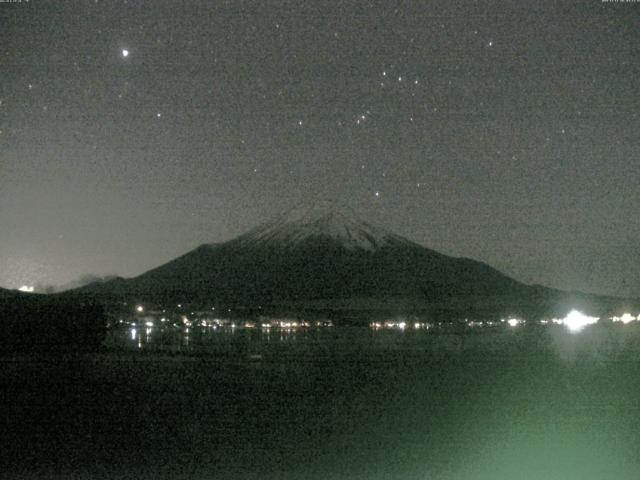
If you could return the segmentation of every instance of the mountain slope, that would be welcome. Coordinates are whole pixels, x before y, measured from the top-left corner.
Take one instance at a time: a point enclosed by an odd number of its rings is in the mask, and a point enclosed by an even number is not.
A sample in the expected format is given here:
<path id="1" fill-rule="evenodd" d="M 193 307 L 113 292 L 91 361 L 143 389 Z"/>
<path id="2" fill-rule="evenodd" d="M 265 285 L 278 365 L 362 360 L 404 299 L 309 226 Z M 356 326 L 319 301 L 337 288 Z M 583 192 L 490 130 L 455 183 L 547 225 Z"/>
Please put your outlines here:
<path id="1" fill-rule="evenodd" d="M 524 295 L 531 288 L 510 278 L 485 264 L 470 259 L 450 257 L 426 248 L 385 230 L 360 221 L 350 210 L 325 202 L 311 206 L 299 207 L 226 243 L 202 246 L 172 261 L 132 279 L 120 279 L 83 288 L 82 292 L 161 301 L 172 300 L 222 302 L 250 305 L 291 301 L 328 300 L 355 298 L 385 299 L 399 297 L 420 299 L 429 302 L 443 301 L 455 297 L 484 297 L 500 295 Z"/>
<path id="2" fill-rule="evenodd" d="M 11 297 L 17 296 L 18 294 L 19 293 L 15 290 L 10 290 L 2 288 L 0 288 L 0 298 Z"/>

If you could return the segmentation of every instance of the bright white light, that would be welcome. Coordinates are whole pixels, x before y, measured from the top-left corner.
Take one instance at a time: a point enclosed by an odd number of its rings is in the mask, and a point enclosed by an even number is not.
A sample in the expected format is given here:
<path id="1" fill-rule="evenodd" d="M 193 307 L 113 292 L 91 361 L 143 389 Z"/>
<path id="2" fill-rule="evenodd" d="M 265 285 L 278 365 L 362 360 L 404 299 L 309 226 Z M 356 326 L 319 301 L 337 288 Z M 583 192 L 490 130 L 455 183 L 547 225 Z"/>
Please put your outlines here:
<path id="1" fill-rule="evenodd" d="M 137 307 L 136 305 L 136 311 L 140 313 L 142 313 L 144 311 L 144 307 L 142 305 L 138 305 Z"/>
<path id="2" fill-rule="evenodd" d="M 122 49 L 122 56 L 126 58 L 127 56 L 128 58 L 129 52 L 127 49 Z"/>
<path id="3" fill-rule="evenodd" d="M 581 330 L 586 326 L 592 324 L 594 324 L 600 319 L 596 317 L 591 317 L 584 314 L 576 310 L 573 310 L 564 318 L 562 323 L 572 332 L 577 332 Z"/>
<path id="4" fill-rule="evenodd" d="M 35 290 L 33 286 L 22 285 L 18 290 L 23 292 L 27 292 L 31 293 Z"/>
<path id="5" fill-rule="evenodd" d="M 613 317 L 612 320 L 614 322 L 622 322 L 623 324 L 627 324 L 631 322 L 636 320 L 636 318 L 629 313 L 625 313 L 620 317 Z"/>
<path id="6" fill-rule="evenodd" d="M 401 329 L 405 329 L 406 327 L 406 323 L 404 322 L 400 322 L 398 325 L 399 328 Z"/>
<path id="7" fill-rule="evenodd" d="M 521 322 L 519 319 L 513 318 L 511 318 L 507 320 L 507 322 L 510 327 L 514 327 L 518 326 Z"/>
<path id="8" fill-rule="evenodd" d="M 154 325 L 155 324 L 151 321 L 147 321 L 145 324 L 146 327 L 153 327 Z"/>

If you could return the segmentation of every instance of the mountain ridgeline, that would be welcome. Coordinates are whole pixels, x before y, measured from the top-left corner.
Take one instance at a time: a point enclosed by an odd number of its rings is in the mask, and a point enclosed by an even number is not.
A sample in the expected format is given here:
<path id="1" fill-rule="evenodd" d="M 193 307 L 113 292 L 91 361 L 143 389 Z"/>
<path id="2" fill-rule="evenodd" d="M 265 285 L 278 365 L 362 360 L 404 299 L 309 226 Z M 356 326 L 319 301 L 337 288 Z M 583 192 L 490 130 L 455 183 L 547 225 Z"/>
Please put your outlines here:
<path id="1" fill-rule="evenodd" d="M 169 301 L 222 303 L 252 307 L 263 305 L 293 304 L 342 305 L 352 302 L 379 304 L 401 300 L 420 305 L 469 304 L 475 308 L 485 303 L 515 305 L 553 301 L 561 297 L 560 292 L 542 287 L 525 285 L 480 262 L 465 258 L 454 258 L 426 248 L 383 229 L 362 222 L 349 210 L 326 202 L 314 205 L 296 208 L 226 243 L 203 245 L 163 265 L 132 279 L 118 278 L 102 284 L 94 284 L 75 291 L 84 294 L 163 303 Z"/>

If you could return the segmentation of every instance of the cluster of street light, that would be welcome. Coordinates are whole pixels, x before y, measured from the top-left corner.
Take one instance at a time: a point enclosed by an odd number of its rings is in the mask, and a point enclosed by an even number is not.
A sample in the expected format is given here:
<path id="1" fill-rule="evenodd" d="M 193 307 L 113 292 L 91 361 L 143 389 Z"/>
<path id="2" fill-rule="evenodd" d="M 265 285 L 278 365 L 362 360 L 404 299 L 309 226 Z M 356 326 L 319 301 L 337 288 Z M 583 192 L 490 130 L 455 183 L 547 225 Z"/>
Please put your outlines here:
<path id="1" fill-rule="evenodd" d="M 506 327 L 513 329 L 526 324 L 551 325 L 561 325 L 567 328 L 571 332 L 579 332 L 587 326 L 596 324 L 601 318 L 587 315 L 575 309 L 569 312 L 564 318 L 557 318 L 543 319 L 535 321 L 527 320 L 515 317 L 510 317 L 492 321 L 482 321 L 465 319 L 463 322 L 464 326 L 474 329 L 479 328 L 487 328 Z M 400 331 L 411 330 L 428 330 L 437 327 L 443 327 L 455 325 L 459 325 L 459 322 L 440 322 L 432 323 L 419 321 L 397 320 L 369 322 L 369 328 L 376 330 L 396 330 Z M 640 315 L 635 316 L 629 313 L 625 313 L 620 316 L 609 317 L 609 320 L 614 323 L 628 324 L 636 321 L 640 321 Z"/>
<path id="2" fill-rule="evenodd" d="M 312 321 L 288 318 L 279 318 L 261 317 L 256 320 L 235 320 L 194 316 L 180 315 L 179 320 L 169 320 L 166 315 L 158 319 L 149 315 L 143 316 L 146 308 L 142 305 L 138 305 L 134 308 L 138 317 L 128 322 L 120 319 L 120 323 L 125 323 L 134 327 L 138 325 L 153 329 L 159 323 L 172 325 L 185 328 L 198 327 L 215 329 L 220 328 L 243 329 L 260 329 L 267 331 L 274 329 L 287 330 L 304 329 L 314 327 L 333 327 L 334 323 L 330 320 L 320 320 Z M 513 317 L 509 317 L 494 321 L 464 320 L 464 325 L 469 328 L 502 327 L 515 328 L 527 324 L 552 325 L 562 325 L 572 332 L 579 332 L 587 326 L 598 323 L 600 318 L 587 315 L 575 309 L 569 312 L 564 318 L 553 318 L 534 321 Z M 439 322 L 427 322 L 401 317 L 384 321 L 374 321 L 369 323 L 370 328 L 376 330 L 428 330 L 438 327 L 442 328 L 457 323 Z M 625 311 L 622 315 L 609 317 L 609 321 L 616 323 L 629 324 L 640 320 L 640 315 L 635 316 Z"/>

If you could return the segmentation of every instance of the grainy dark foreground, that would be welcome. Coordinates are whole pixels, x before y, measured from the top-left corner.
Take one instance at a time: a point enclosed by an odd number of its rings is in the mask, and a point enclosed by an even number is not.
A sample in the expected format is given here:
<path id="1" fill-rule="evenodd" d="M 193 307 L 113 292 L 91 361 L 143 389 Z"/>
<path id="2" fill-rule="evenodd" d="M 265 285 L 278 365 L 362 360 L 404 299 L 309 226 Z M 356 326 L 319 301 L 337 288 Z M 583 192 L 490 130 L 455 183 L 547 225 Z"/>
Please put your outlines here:
<path id="1" fill-rule="evenodd" d="M 640 345 L 640 331 L 634 326 L 593 326 L 575 335 L 556 327 L 459 334 L 415 332 L 377 332 L 364 328 L 339 328 L 281 337 L 250 333 L 223 333 L 225 341 L 202 343 L 197 353 L 166 353 L 125 348 L 96 354 L 4 356 L 0 365 L 1 459 L 4 478 L 103 479 L 111 478 L 196 479 L 216 478 L 430 479 L 636 479 L 640 466 L 635 447 L 640 440 L 640 379 L 637 374 Z"/>

